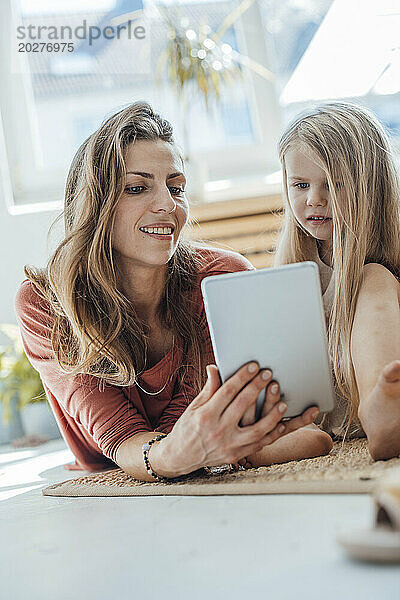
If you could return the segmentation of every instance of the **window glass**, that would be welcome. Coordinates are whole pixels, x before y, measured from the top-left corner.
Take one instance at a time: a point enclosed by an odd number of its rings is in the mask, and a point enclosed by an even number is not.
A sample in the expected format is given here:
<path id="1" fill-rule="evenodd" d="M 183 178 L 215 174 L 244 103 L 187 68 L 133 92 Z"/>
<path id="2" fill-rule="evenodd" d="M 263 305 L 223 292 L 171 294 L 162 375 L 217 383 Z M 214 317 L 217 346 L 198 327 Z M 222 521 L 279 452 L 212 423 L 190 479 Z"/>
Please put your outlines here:
<path id="1" fill-rule="evenodd" d="M 344 99 L 357 101 L 373 110 L 394 137 L 398 137 L 400 133 L 400 16 L 398 0 L 363 0 L 361 8 L 359 0 L 288 0 L 284 2 L 277 0 L 262 0 L 262 11 L 265 33 L 270 39 L 283 120 L 285 124 L 296 114 L 311 103 L 332 99 Z"/>
<path id="2" fill-rule="evenodd" d="M 128 35 L 113 43 L 106 40 L 83 40 L 75 45 L 73 55 L 67 53 L 27 52 L 28 72 L 33 94 L 34 112 L 38 128 L 43 168 L 66 168 L 78 146 L 107 115 L 135 100 L 147 100 L 175 124 L 178 141 L 184 145 L 181 108 L 173 88 L 164 76 L 156 77 L 155 73 L 168 39 L 168 27 L 160 12 L 154 11 L 149 22 L 149 61 L 140 69 L 130 51 Z M 255 138 L 248 98 L 249 82 L 245 75 L 224 88 L 218 105 L 212 102 L 208 111 L 198 91 L 190 100 L 186 118 L 190 123 L 190 148 L 192 152 L 222 149 L 229 144 L 251 144 Z M 50 42 L 50 26 L 57 27 L 59 37 L 63 26 L 66 41 L 69 26 L 75 31 L 80 27 L 82 36 L 85 22 L 87 36 L 90 26 L 102 28 L 117 15 L 127 13 L 141 4 L 139 0 L 104 0 L 94 3 L 87 0 L 60 2 L 42 0 L 33 3 L 25 0 L 20 3 L 21 24 L 27 34 L 29 25 L 35 37 L 26 35 L 24 42 Z M 168 3 L 166 8 L 182 31 L 192 29 L 198 33 L 199 25 L 209 26 L 210 32 L 216 31 L 227 15 L 233 11 L 238 3 L 230 1 L 193 3 Z M 233 26 L 224 35 L 221 41 L 237 51 L 239 45 Z M 39 27 L 41 36 L 38 40 Z"/>

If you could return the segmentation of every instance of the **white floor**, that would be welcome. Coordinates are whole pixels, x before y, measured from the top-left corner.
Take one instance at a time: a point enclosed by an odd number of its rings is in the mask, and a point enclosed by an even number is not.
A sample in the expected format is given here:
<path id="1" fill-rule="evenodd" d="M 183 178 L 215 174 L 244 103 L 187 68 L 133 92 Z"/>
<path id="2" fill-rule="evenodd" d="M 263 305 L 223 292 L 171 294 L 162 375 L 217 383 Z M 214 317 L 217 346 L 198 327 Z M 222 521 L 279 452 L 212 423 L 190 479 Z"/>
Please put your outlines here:
<path id="1" fill-rule="evenodd" d="M 62 465 L 74 459 L 62 440 L 55 440 L 35 449 L 14 450 L 9 446 L 0 446 L 0 600 L 40 600 L 181 599 L 246 599 L 255 593 L 257 598 L 280 599 L 393 600 L 400 598 L 400 571 L 398 567 L 363 564 L 349 560 L 335 541 L 337 530 L 369 527 L 373 516 L 370 497 L 361 495 L 302 495 L 222 497 L 92 498 L 59 498 L 42 496 L 41 488 L 63 480 L 81 476 L 83 472 L 65 471 Z"/>

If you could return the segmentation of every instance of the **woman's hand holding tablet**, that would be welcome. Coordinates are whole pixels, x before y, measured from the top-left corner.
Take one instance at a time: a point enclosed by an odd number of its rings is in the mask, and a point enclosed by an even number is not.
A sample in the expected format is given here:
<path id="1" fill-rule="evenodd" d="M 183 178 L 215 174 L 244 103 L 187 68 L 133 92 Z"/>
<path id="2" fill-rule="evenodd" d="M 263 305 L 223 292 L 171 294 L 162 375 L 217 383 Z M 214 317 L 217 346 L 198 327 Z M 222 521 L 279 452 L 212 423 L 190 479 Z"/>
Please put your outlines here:
<path id="1" fill-rule="evenodd" d="M 310 407 L 304 414 L 285 423 L 281 423 L 287 408 L 286 404 L 280 401 L 280 395 L 269 390 L 268 399 L 264 408 L 265 413 L 257 422 L 243 427 L 239 424 L 248 410 L 254 415 L 257 398 L 264 392 L 271 382 L 271 374 L 261 369 L 255 361 L 243 366 L 222 385 L 216 365 L 207 366 L 208 380 L 199 395 L 195 398 L 175 424 L 170 434 L 152 448 L 152 462 L 157 465 L 157 473 L 166 477 L 174 477 L 192 472 L 205 466 L 217 466 L 229 463 L 238 463 L 242 458 L 254 454 L 284 435 L 311 423 L 316 417 L 319 411 L 317 407 Z M 163 456 L 168 456 L 168 467 L 164 464 Z"/>
<path id="2" fill-rule="evenodd" d="M 268 378 L 267 386 L 265 390 L 265 401 L 262 410 L 261 417 L 266 416 L 272 409 L 276 405 L 277 401 L 282 399 L 279 383 L 275 380 L 272 379 L 273 373 L 269 370 L 264 370 L 264 372 Z M 300 416 L 285 420 L 285 434 L 289 433 L 312 423 L 316 418 L 320 412 L 318 406 L 314 406 L 309 408 Z M 243 416 L 239 424 L 242 427 L 253 424 L 257 419 L 257 408 L 256 404 L 249 407 Z M 285 418 L 285 411 L 282 415 L 282 418 Z"/>

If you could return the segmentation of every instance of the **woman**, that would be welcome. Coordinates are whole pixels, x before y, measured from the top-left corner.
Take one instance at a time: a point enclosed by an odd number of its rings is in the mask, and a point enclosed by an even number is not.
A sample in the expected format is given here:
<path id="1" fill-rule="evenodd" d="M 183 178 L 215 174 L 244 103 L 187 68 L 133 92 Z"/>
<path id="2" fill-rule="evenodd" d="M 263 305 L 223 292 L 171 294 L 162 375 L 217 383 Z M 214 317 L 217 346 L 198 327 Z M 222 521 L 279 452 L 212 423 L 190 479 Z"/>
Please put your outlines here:
<path id="1" fill-rule="evenodd" d="M 180 238 L 188 217 L 182 160 L 174 143 L 170 124 L 153 112 L 148 104 L 137 102 L 109 118 L 78 150 L 68 176 L 65 199 L 65 238 L 53 254 L 45 271 L 25 267 L 27 279 L 20 287 L 16 300 L 16 310 L 27 356 L 42 378 L 46 393 L 66 442 L 76 457 L 76 468 L 97 470 L 118 465 L 128 474 L 146 481 L 162 480 L 186 474 L 205 466 L 242 462 L 283 435 L 311 423 L 318 412 L 315 406 L 283 426 L 281 421 L 287 407 L 280 400 L 279 385 L 272 381 L 272 374 L 253 363 L 244 366 L 221 387 L 216 366 L 208 365 L 213 358 L 200 289 L 201 279 L 209 275 L 253 268 L 242 256 L 222 251 L 196 247 Z M 255 401 L 263 388 L 268 396 L 262 418 L 254 424 Z M 321 453 L 321 439 L 313 436 L 311 453 Z"/>

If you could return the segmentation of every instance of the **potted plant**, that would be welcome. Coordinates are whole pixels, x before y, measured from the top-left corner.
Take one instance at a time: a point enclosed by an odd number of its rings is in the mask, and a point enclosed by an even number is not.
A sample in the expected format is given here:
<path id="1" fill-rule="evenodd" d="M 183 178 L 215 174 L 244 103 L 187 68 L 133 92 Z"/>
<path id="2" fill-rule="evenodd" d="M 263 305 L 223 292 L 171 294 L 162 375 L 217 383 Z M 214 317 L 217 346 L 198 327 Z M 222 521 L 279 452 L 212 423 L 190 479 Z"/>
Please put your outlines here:
<path id="1" fill-rule="evenodd" d="M 3 396 L 3 383 L 1 375 L 4 371 L 4 366 L 6 351 L 0 352 L 0 445 L 9 443 L 23 435 L 23 427 L 19 412 L 17 408 L 17 397 L 7 397 L 5 403 L 2 402 Z"/>
<path id="2" fill-rule="evenodd" d="M 42 436 L 48 439 L 60 438 L 60 433 L 50 406 L 46 397 L 40 376 L 30 364 L 24 351 L 20 336 L 18 326 L 11 324 L 0 325 L 0 330 L 11 342 L 2 349 L 0 371 L 0 402 L 3 410 L 2 421 L 3 427 L 9 425 L 11 421 L 18 422 L 19 416 L 22 427 L 17 428 L 19 432 L 12 432 L 16 438 L 24 434 L 28 436 Z"/>

